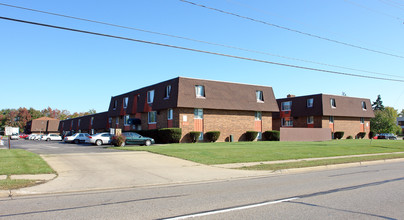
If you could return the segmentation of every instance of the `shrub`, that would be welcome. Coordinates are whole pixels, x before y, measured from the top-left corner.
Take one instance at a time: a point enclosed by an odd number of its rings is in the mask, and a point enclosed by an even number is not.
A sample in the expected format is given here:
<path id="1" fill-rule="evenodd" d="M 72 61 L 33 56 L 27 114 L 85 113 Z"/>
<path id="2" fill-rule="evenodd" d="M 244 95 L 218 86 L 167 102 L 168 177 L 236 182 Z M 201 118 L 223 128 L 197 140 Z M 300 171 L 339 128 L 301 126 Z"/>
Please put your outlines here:
<path id="1" fill-rule="evenodd" d="M 352 136 L 348 136 L 347 139 L 353 139 L 353 137 Z"/>
<path id="2" fill-rule="evenodd" d="M 118 135 L 120 136 L 113 136 L 112 141 L 112 143 L 116 146 L 123 146 L 125 145 L 126 137 L 122 135 Z"/>
<path id="3" fill-rule="evenodd" d="M 253 141 L 257 138 L 258 132 L 256 131 L 248 131 L 245 133 L 246 141 Z"/>
<path id="4" fill-rule="evenodd" d="M 263 136 L 264 140 L 273 141 L 279 141 L 280 139 L 280 131 L 270 130 L 272 131 L 265 131 L 263 134 Z"/>
<path id="5" fill-rule="evenodd" d="M 334 139 L 342 139 L 343 135 L 344 137 L 344 132 L 342 131 L 336 131 L 334 134 Z"/>
<path id="6" fill-rule="evenodd" d="M 362 139 L 366 136 L 366 132 L 359 132 L 357 135 L 358 138 Z"/>
<path id="7" fill-rule="evenodd" d="M 179 143 L 180 140 L 182 135 L 182 129 L 180 128 L 164 128 L 158 130 L 158 134 L 159 140 L 163 143 Z"/>
<path id="8" fill-rule="evenodd" d="M 220 131 L 210 131 L 205 133 L 205 138 L 208 140 L 206 141 L 212 142 L 216 142 L 218 139 L 220 135 Z"/>
<path id="9" fill-rule="evenodd" d="M 372 131 L 370 131 L 368 135 L 369 139 L 373 139 L 375 137 L 375 133 Z"/>
<path id="10" fill-rule="evenodd" d="M 201 134 L 201 132 L 197 131 L 192 131 L 188 134 L 190 135 L 191 142 L 194 143 L 198 141 Z"/>
<path id="11" fill-rule="evenodd" d="M 159 133 L 157 129 L 150 129 L 152 130 L 148 130 L 132 131 L 135 132 L 145 137 L 149 137 L 154 139 L 156 143 L 162 143 L 159 137 Z"/>

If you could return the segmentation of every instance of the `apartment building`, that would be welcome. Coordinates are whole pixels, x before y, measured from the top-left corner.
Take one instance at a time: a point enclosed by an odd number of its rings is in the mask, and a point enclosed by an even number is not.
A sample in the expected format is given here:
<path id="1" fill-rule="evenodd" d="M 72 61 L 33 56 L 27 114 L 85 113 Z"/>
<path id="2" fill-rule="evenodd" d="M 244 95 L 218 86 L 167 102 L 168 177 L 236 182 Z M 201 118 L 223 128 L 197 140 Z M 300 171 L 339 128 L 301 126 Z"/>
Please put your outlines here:
<path id="1" fill-rule="evenodd" d="M 273 114 L 274 130 L 278 130 L 282 127 L 313 128 L 331 128 L 331 132 L 340 131 L 344 131 L 344 136 L 345 138 L 349 136 L 356 137 L 359 132 L 366 132 L 366 138 L 368 138 L 368 134 L 370 130 L 370 118 L 375 117 L 371 105 L 370 100 L 365 98 L 359 98 L 322 94 L 304 96 L 297 97 L 289 94 L 287 98 L 277 99 L 277 103 L 281 112 Z"/>
<path id="2" fill-rule="evenodd" d="M 27 122 L 24 133 L 31 134 L 31 133 L 36 134 L 50 134 L 54 133 L 55 134 L 59 133 L 59 129 L 58 131 L 59 125 L 59 120 L 57 119 L 52 118 L 48 117 L 41 117 L 41 118 L 30 120 L 32 121 Z"/>
<path id="3" fill-rule="evenodd" d="M 215 81 L 178 77 L 173 79 L 116 96 L 112 97 L 108 112 L 108 128 L 120 128 L 124 131 L 130 131 L 165 128 L 182 128 L 182 135 L 181 142 L 189 142 L 189 132 L 194 131 L 198 131 L 203 132 L 199 140 L 203 140 L 203 133 L 210 131 L 220 131 L 221 135 L 218 141 L 229 141 L 232 134 L 234 141 L 243 141 L 245 132 L 251 130 L 261 132 L 268 130 L 272 130 L 272 114 L 279 111 L 272 88 L 270 87 Z"/>
<path id="4" fill-rule="evenodd" d="M 107 121 L 108 112 L 101 112 L 103 113 L 98 113 L 65 120 L 62 120 L 59 125 L 59 129 L 60 133 L 64 134 L 71 133 L 84 133 L 93 134 L 101 132 L 109 132 L 109 125 Z"/>

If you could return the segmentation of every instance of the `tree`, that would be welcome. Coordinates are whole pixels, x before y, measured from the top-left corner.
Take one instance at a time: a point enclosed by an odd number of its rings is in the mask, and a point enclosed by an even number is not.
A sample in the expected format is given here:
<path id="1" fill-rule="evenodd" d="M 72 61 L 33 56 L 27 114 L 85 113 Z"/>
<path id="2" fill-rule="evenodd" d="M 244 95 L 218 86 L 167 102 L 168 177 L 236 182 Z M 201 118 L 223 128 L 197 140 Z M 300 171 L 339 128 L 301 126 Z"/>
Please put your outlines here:
<path id="1" fill-rule="evenodd" d="M 381 95 L 378 95 L 378 96 L 375 102 L 373 102 L 372 106 L 373 110 L 384 110 L 385 106 L 384 108 L 383 103 L 381 100 Z"/>
<path id="2" fill-rule="evenodd" d="M 382 110 L 376 110 L 374 111 L 375 115 L 375 117 L 370 120 L 371 126 L 371 131 L 375 132 L 376 133 L 392 133 L 396 134 L 400 131 L 400 127 L 396 125 L 397 112 L 398 111 L 391 107 L 387 107 Z"/>
<path id="3" fill-rule="evenodd" d="M 404 117 L 404 109 L 402 109 L 400 113 L 397 115 L 400 117 Z"/>

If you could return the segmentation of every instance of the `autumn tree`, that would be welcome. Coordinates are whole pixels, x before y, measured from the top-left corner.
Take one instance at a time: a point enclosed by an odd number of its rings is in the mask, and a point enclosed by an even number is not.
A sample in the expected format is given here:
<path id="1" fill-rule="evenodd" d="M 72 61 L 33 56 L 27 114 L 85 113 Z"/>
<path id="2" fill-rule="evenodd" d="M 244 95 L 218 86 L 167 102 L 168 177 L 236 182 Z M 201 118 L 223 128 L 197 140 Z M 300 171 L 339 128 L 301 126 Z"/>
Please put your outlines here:
<path id="1" fill-rule="evenodd" d="M 370 119 L 371 126 L 371 130 L 376 133 L 392 133 L 396 134 L 400 131 L 400 127 L 396 124 L 396 119 L 398 115 L 397 110 L 391 107 L 386 107 L 382 110 L 375 110 L 374 113 L 375 113 L 375 117 Z"/>

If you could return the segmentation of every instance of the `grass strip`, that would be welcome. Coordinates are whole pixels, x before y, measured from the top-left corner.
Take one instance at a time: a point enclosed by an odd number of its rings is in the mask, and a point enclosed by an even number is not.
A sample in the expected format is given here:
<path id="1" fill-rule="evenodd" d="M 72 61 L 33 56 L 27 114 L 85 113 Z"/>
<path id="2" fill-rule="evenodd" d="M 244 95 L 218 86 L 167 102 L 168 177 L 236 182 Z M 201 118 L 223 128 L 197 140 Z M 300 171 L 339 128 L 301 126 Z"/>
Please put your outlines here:
<path id="1" fill-rule="evenodd" d="M 367 156 L 359 157 L 354 157 L 334 159 L 328 159 L 308 161 L 303 161 L 286 163 L 270 164 L 262 164 L 253 166 L 238 168 L 245 170 L 273 170 L 273 171 L 286 169 L 297 168 L 311 167 L 331 165 L 349 163 L 359 162 L 372 161 L 390 159 L 404 158 L 404 154 L 390 154 L 386 155 Z"/>
<path id="2" fill-rule="evenodd" d="M 16 189 L 33 186 L 43 182 L 43 181 L 30 180 L 18 179 L 7 179 L 3 180 L 0 180 L 0 190 L 11 190 Z"/>
<path id="3" fill-rule="evenodd" d="M 239 163 L 250 162 L 271 161 L 297 159 L 341 156 L 354 155 L 383 153 L 400 152 L 404 152 L 404 141 L 400 140 L 395 141 L 391 140 L 354 140 L 336 140 L 320 142 L 274 142 L 270 141 L 248 142 L 233 142 L 183 144 L 175 144 L 146 146 L 135 146 L 115 147 L 114 149 L 130 150 L 135 151 L 146 151 L 163 155 L 175 157 L 195 162 L 209 165 L 218 164 Z"/>
<path id="4" fill-rule="evenodd" d="M 31 174 L 49 174 L 56 173 L 40 156 L 31 152 L 25 150 L 19 149 L 10 149 L 12 150 L 4 149 L 0 149 L 0 175 L 8 175 Z"/>

